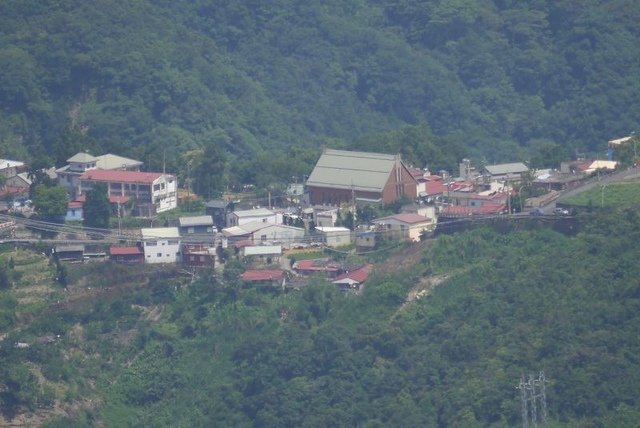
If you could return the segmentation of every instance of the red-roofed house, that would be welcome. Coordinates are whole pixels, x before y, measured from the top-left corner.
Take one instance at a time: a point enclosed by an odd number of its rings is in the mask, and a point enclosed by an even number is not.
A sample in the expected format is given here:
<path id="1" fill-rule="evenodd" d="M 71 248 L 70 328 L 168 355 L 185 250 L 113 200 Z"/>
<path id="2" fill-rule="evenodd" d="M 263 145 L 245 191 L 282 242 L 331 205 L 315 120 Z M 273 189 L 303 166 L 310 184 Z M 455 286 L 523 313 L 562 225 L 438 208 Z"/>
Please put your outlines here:
<path id="1" fill-rule="evenodd" d="M 247 283 L 284 286 L 285 280 L 285 272 L 281 270 L 246 270 L 241 276 L 242 281 Z"/>
<path id="2" fill-rule="evenodd" d="M 109 252 L 111 260 L 122 263 L 144 263 L 144 256 L 143 249 L 139 247 L 135 246 L 129 246 L 127 247 L 110 247 Z"/>
<path id="3" fill-rule="evenodd" d="M 315 259 L 313 260 L 302 260 L 296 261 L 293 265 L 293 270 L 302 275 L 310 275 L 318 273 L 323 273 L 330 277 L 335 277 L 343 272 L 339 264 L 332 262 L 327 259 Z"/>
<path id="4" fill-rule="evenodd" d="M 374 266 L 373 264 L 368 264 L 350 272 L 347 272 L 337 277 L 332 283 L 336 284 L 344 289 L 358 290 L 363 283 L 367 280 Z"/>
<path id="5" fill-rule="evenodd" d="M 148 217 L 177 207 L 177 184 L 175 176 L 168 174 L 153 172 L 106 170 L 93 169 L 85 171 L 80 177 L 80 194 L 84 194 L 93 187 L 96 182 L 107 183 L 109 197 L 127 197 L 135 200 L 135 214 L 139 216 Z"/>
<path id="6" fill-rule="evenodd" d="M 373 222 L 377 226 L 377 230 L 380 234 L 380 237 L 384 239 L 403 239 L 415 241 L 419 241 L 423 232 L 434 232 L 436 225 L 436 219 L 427 217 L 413 213 L 402 213 L 378 219 L 374 219 Z"/>

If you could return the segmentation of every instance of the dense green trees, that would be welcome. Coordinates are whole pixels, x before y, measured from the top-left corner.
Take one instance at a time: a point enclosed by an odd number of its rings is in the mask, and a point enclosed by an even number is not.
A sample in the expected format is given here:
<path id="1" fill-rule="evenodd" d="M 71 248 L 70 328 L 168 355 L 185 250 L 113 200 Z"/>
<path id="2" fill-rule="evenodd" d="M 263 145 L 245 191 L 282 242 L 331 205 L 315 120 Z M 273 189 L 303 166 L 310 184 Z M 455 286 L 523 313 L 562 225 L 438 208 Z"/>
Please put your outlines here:
<path id="1" fill-rule="evenodd" d="M 277 163 L 295 146 L 310 149 L 325 146 L 368 146 L 367 137 L 382 132 L 388 149 L 405 149 L 410 160 L 437 168 L 450 165 L 462 155 L 495 161 L 527 158 L 541 166 L 553 166 L 559 157 L 586 151 L 603 150 L 604 141 L 635 130 L 639 109 L 638 64 L 628 59 L 638 57 L 636 25 L 639 5 L 623 0 L 574 6 L 570 3 L 545 0 L 526 5 L 515 2 L 466 0 L 447 2 L 433 0 L 348 2 L 317 5 L 295 0 L 278 0 L 265 7 L 182 1 L 159 4 L 146 1 L 126 5 L 111 1 L 93 7 L 76 0 L 38 3 L 10 0 L 0 5 L 0 72 L 4 78 L 0 87 L 0 149 L 7 157 L 28 158 L 42 145 L 59 165 L 78 148 L 121 154 L 143 160 L 147 169 L 182 171 L 181 153 L 214 144 L 229 158 L 231 182 L 254 180 L 270 184 L 274 177 L 253 169 L 257 157 L 265 171 L 271 169 L 280 181 L 310 170 Z M 417 128 L 430 129 L 426 139 Z"/>
<path id="2" fill-rule="evenodd" d="M 83 206 L 83 211 L 84 225 L 90 227 L 107 229 L 109 226 L 109 220 L 111 212 L 111 208 L 108 196 L 108 191 L 106 183 L 96 183 L 93 188 L 86 193 L 86 200 Z"/>
<path id="3" fill-rule="evenodd" d="M 51 220 L 58 221 L 66 214 L 68 202 L 68 195 L 66 189 L 61 186 L 54 186 L 48 187 L 42 184 L 38 184 L 34 189 L 33 200 L 34 209 L 43 219 L 51 221 Z"/>

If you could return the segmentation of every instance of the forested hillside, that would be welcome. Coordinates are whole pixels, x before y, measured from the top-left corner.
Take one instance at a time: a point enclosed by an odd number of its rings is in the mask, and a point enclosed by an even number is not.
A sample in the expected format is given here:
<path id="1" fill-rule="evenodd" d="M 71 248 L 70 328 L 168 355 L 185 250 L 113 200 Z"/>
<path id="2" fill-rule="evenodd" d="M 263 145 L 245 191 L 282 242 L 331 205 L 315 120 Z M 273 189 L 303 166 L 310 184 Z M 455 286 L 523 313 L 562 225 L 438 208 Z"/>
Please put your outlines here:
<path id="1" fill-rule="evenodd" d="M 387 427 L 503 427 L 520 425 L 520 394 L 515 387 L 523 373 L 546 372 L 548 413 L 551 427 L 633 427 L 640 418 L 639 382 L 640 276 L 640 220 L 635 209 L 608 215 L 588 215 L 582 218 L 583 231 L 572 238 L 541 228 L 505 234 L 479 229 L 377 255 L 378 264 L 362 295 L 345 294 L 319 277 L 301 291 L 284 293 L 277 288 L 244 286 L 237 280 L 238 262 L 229 263 L 223 275 L 189 280 L 176 269 L 99 264 L 69 266 L 67 291 L 54 291 L 46 304 L 23 300 L 34 274 L 23 256 L 2 270 L 15 281 L 14 287 L 0 289 L 4 338 L 0 345 L 2 383 L 0 410 L 6 423 L 34 413 L 46 427 L 133 426 Z M 29 257 L 40 262 L 39 275 L 46 274 L 46 261 L 37 253 Z M 416 289 L 426 290 L 420 299 L 407 299 Z M 11 253 L 4 247 L 0 260 L 4 263 Z M 53 334 L 59 335 L 52 343 L 41 339 Z"/>
<path id="2" fill-rule="evenodd" d="M 232 174 L 235 181 L 266 183 L 307 172 L 320 146 L 360 147 L 401 150 L 410 162 L 435 168 L 452 166 L 461 154 L 496 161 L 520 158 L 548 164 L 577 151 L 604 150 L 603 141 L 635 131 L 640 115 L 640 3 L 633 0 L 588 1 L 548 0 L 522 2 L 506 0 L 363 0 L 317 2 L 278 0 L 265 4 L 253 1 L 102 1 L 6 0 L 0 6 L 0 157 L 33 160 L 47 154 L 59 164 L 78 149 L 115 153 L 141 159 L 149 169 L 160 169 L 164 153 L 169 171 L 184 170 L 183 152 L 213 144 L 227 152 L 233 162 Z M 287 154 L 289 163 L 274 155 Z"/>

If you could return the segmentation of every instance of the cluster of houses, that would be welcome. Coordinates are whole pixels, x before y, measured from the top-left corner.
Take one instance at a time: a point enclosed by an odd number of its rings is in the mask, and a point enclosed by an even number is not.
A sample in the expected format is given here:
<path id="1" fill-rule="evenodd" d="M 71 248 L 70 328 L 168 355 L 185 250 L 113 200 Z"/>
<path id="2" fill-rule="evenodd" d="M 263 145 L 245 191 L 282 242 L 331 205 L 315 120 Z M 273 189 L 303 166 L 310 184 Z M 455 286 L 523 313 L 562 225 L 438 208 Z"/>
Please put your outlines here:
<path id="1" fill-rule="evenodd" d="M 510 212 L 510 197 L 522 182 L 553 192 L 571 187 L 594 171 L 614 170 L 617 163 L 610 160 L 580 160 L 562 163 L 559 170 L 531 170 L 522 162 L 477 167 L 464 158 L 456 175 L 441 170 L 438 174 L 408 165 L 397 155 L 325 149 L 305 183 L 290 185 L 287 190 L 290 201 L 296 202 L 297 208 L 265 208 L 237 209 L 232 201 L 214 200 L 205 203 L 206 215 L 178 218 L 166 227 L 142 228 L 136 245 L 110 247 L 108 256 L 114 261 L 126 263 L 180 263 L 195 267 L 214 267 L 228 248 L 251 265 L 261 267 L 246 271 L 243 280 L 254 283 L 286 284 L 288 271 L 272 268 L 280 264 L 283 251 L 310 246 L 340 247 L 353 245 L 364 250 L 375 247 L 383 240 L 420 240 L 434 232 L 439 221 L 454 218 Z M 105 183 L 114 214 L 150 217 L 178 207 L 178 184 L 175 176 L 164 172 L 141 172 L 142 162 L 111 154 L 96 156 L 83 152 L 70 157 L 67 165 L 49 172 L 69 193 L 67 220 L 82 220 L 86 193 L 98 183 Z M 337 284 L 349 288 L 358 288 L 371 270 L 370 266 L 344 268 L 327 262 L 299 261 L 291 268 L 300 275 L 321 271 Z M 398 214 L 377 218 L 352 230 L 344 226 L 344 213 L 355 216 L 357 207 L 392 203 L 400 199 L 414 201 Z M 0 173 L 5 177 L 4 192 L 18 192 L 31 184 L 24 163 L 0 159 Z M 631 138 L 609 141 L 610 147 L 627 143 Z"/>

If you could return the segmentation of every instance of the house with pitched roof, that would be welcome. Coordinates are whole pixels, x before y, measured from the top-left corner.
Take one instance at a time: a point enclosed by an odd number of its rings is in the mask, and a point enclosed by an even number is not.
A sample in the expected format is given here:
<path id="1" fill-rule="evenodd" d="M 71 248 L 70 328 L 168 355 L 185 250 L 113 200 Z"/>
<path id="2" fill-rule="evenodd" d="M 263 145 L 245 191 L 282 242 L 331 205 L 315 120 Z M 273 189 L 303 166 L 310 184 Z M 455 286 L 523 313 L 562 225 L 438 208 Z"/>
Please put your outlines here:
<path id="1" fill-rule="evenodd" d="M 436 225 L 436 219 L 427 217 L 413 213 L 402 213 L 373 220 L 373 223 L 377 226 L 376 230 L 382 239 L 394 239 L 403 240 L 420 241 L 422 234 L 428 232 L 434 232 Z"/>
<path id="2" fill-rule="evenodd" d="M 354 270 L 344 273 L 333 280 L 332 283 L 338 285 L 341 289 L 346 290 L 356 291 L 360 289 L 361 285 L 367 280 L 374 266 L 373 264 L 367 264 Z"/>
<path id="3" fill-rule="evenodd" d="M 162 228 L 142 228 L 141 231 L 140 245 L 143 249 L 145 262 L 150 264 L 167 263 L 175 263 L 179 261 L 181 257 L 180 246 L 181 244 L 179 231 L 177 227 L 164 227 Z"/>
<path id="4" fill-rule="evenodd" d="M 265 208 L 254 208 L 256 209 L 234 211 L 227 216 L 227 227 L 236 226 L 241 226 L 248 223 L 255 222 L 261 222 L 267 224 L 282 224 L 282 214 L 279 215 L 275 212 Z"/>
<path id="5" fill-rule="evenodd" d="M 178 222 L 179 227 L 181 235 L 203 235 L 201 234 L 212 235 L 214 226 L 213 218 L 209 215 L 205 215 L 203 216 L 199 216 L 179 217 Z"/>
<path id="6" fill-rule="evenodd" d="M 145 258 L 143 249 L 138 246 L 113 246 L 109 248 L 109 254 L 110 260 L 120 263 L 129 263 L 127 264 L 143 263 Z"/>
<path id="7" fill-rule="evenodd" d="M 131 171 L 92 169 L 84 172 L 79 178 L 81 195 L 92 189 L 95 183 L 103 183 L 107 185 L 109 197 L 117 196 L 130 198 L 135 201 L 135 214 L 142 217 L 151 217 L 157 214 L 177 207 L 177 182 L 175 176 L 163 173 Z"/>
<path id="8" fill-rule="evenodd" d="M 342 203 L 353 201 L 367 203 L 391 203 L 405 196 L 413 199 L 417 197 L 417 182 L 398 154 L 394 155 L 373 153 L 325 149 L 316 164 L 306 183 L 310 205 L 331 205 L 336 206 Z"/>
<path id="9" fill-rule="evenodd" d="M 55 170 L 58 184 L 65 187 L 68 191 L 72 200 L 76 198 L 80 193 L 80 178 L 86 171 L 98 169 L 105 170 L 134 171 L 139 171 L 143 162 L 111 154 L 107 154 L 99 156 L 94 156 L 85 152 L 79 152 L 67 160 L 68 164 Z"/>
<path id="10" fill-rule="evenodd" d="M 512 182 L 519 181 L 523 175 L 527 173 L 529 169 L 523 162 L 516 162 L 514 163 L 510 163 L 491 165 L 486 166 L 483 171 L 483 175 L 493 181 L 503 181 L 508 180 Z"/>

